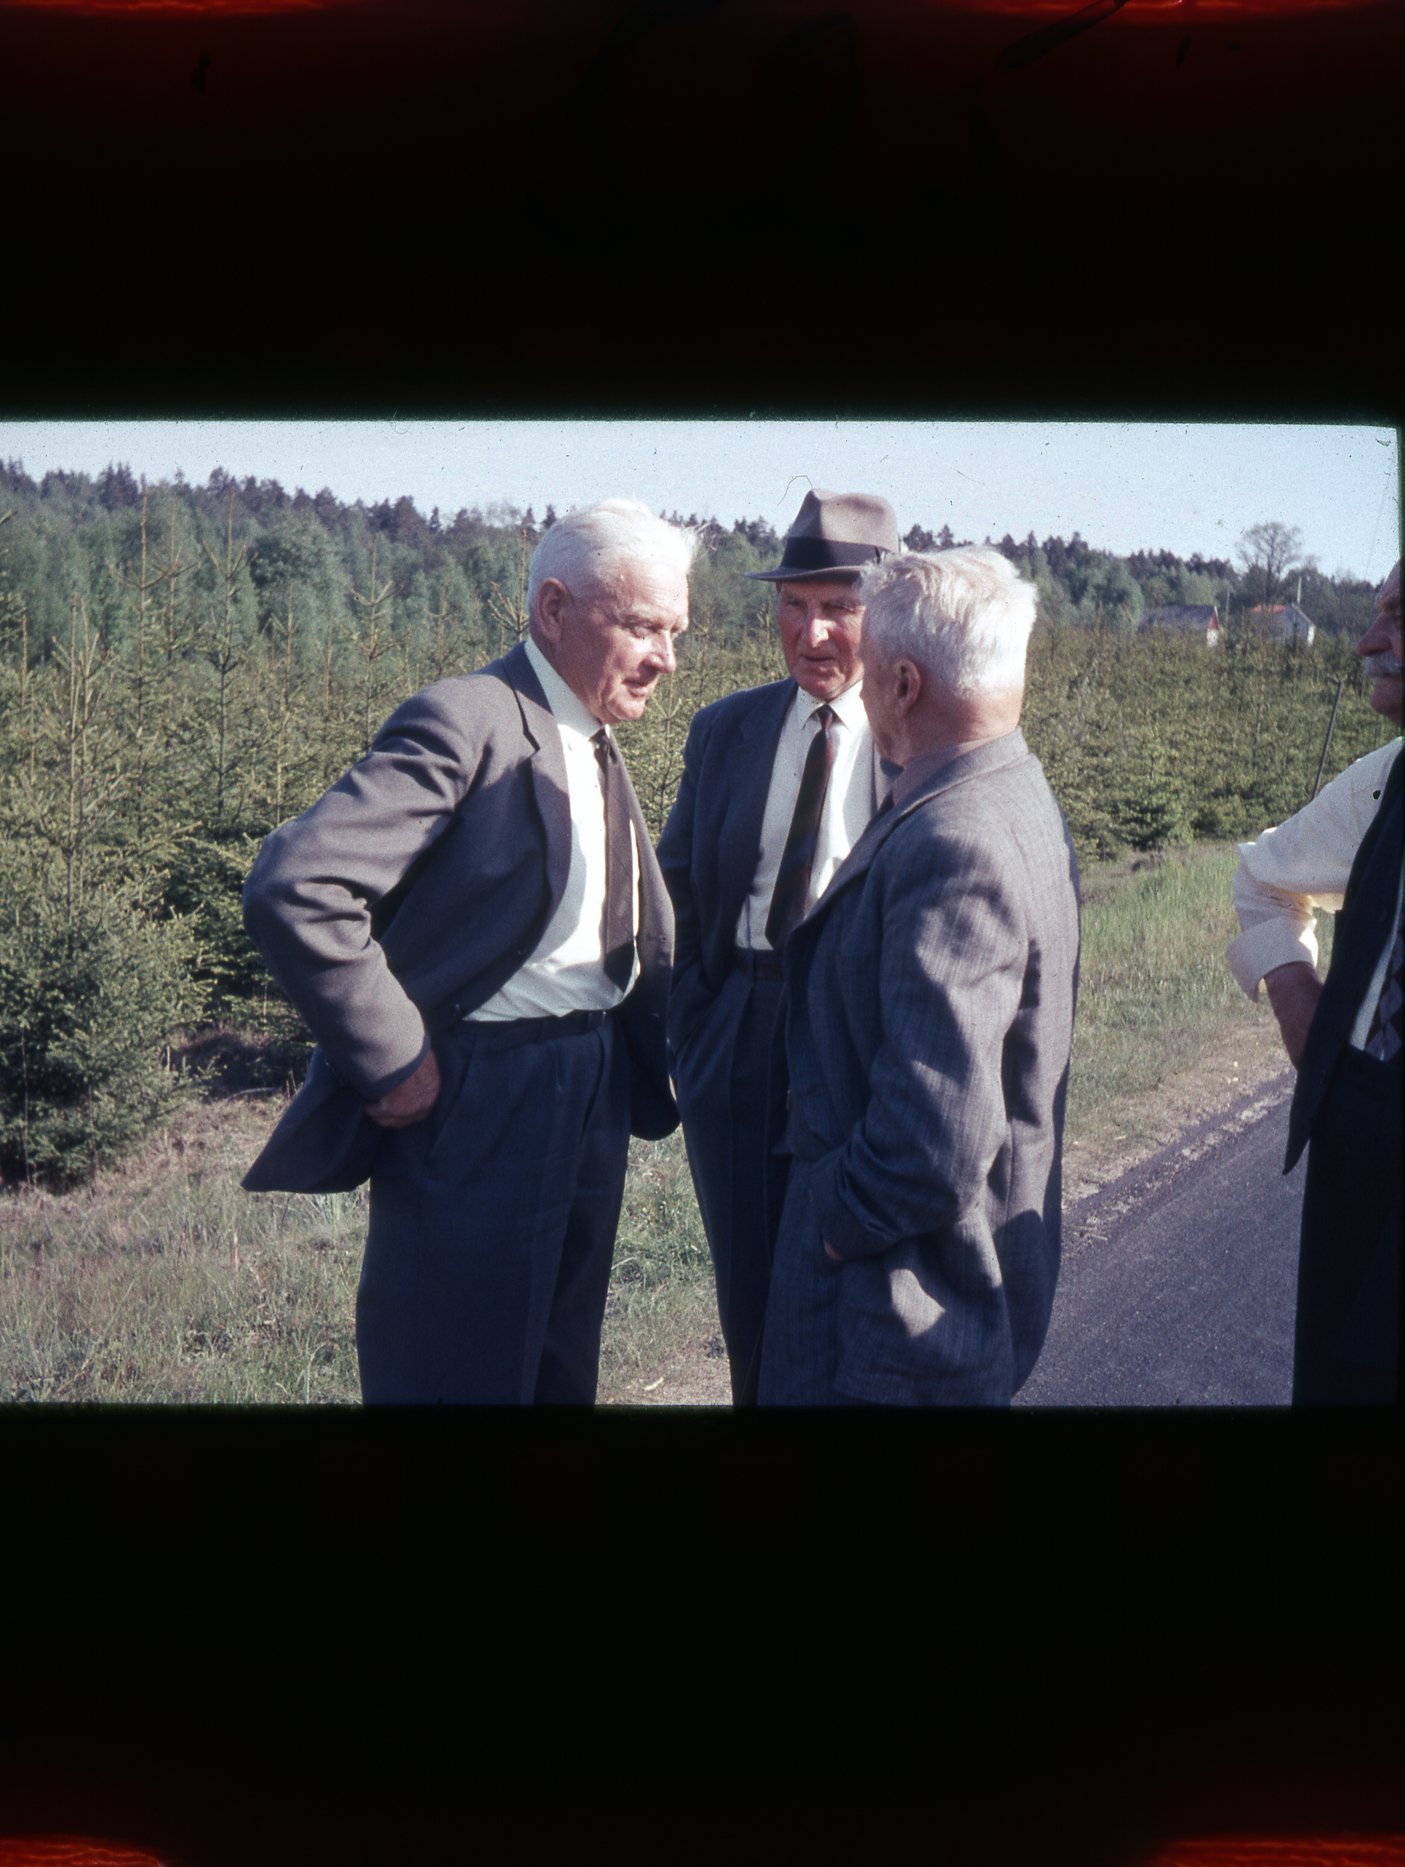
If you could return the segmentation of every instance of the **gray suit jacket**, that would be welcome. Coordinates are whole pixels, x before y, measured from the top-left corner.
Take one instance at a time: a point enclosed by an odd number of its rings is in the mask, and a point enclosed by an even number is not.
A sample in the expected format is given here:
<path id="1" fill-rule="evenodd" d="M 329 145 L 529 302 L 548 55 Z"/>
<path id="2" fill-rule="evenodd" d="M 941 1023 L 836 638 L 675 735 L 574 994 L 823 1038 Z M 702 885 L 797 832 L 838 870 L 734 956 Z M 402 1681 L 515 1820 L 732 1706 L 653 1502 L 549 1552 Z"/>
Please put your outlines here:
<path id="1" fill-rule="evenodd" d="M 320 1191 L 350 1187 L 367 1178 L 381 1132 L 362 1109 L 416 1070 L 436 1034 L 491 998 L 532 951 L 564 891 L 572 842 L 567 783 L 559 732 L 522 646 L 481 670 L 434 684 L 403 704 L 380 730 L 368 754 L 303 815 L 274 831 L 260 850 L 244 890 L 245 922 L 276 978 L 318 1039 L 307 1078 L 243 1183 L 250 1190 Z M 648 1139 L 666 1135 L 678 1124 L 665 1055 L 665 1015 L 672 949 L 672 914 L 633 789 L 630 798 L 640 865 L 640 976 L 621 1013 L 632 1064 L 632 1129 Z"/>
<path id="2" fill-rule="evenodd" d="M 1078 872 L 1067 827 L 1035 757 L 1017 731 L 952 760 L 913 799 L 875 819 L 787 946 L 786 1044 L 792 1090 L 787 1142 L 798 1159 L 814 1164 L 802 1177 L 817 1233 L 843 1257 L 838 1385 L 862 1398 L 911 1404 L 1006 1402 L 1033 1367 L 1047 1328 L 1059 1260 L 1062 1136 L 1079 957 Z"/>

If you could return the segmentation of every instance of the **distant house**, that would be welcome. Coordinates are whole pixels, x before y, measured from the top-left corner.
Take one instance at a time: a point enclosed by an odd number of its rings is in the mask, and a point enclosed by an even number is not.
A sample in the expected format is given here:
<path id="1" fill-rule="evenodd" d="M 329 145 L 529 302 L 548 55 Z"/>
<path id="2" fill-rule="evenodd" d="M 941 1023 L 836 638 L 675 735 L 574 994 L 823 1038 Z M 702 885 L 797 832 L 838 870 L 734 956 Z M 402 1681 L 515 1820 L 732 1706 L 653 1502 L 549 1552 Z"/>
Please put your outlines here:
<path id="1" fill-rule="evenodd" d="M 1277 605 L 1257 605 L 1248 612 L 1248 621 L 1275 639 L 1284 641 L 1299 640 L 1310 646 L 1315 638 L 1315 626 L 1295 602 Z"/>
<path id="2" fill-rule="evenodd" d="M 1207 646 L 1217 646 L 1221 635 L 1217 605 L 1167 605 L 1145 612 L 1138 625 L 1138 634 L 1149 634 L 1153 632 L 1203 636 Z"/>

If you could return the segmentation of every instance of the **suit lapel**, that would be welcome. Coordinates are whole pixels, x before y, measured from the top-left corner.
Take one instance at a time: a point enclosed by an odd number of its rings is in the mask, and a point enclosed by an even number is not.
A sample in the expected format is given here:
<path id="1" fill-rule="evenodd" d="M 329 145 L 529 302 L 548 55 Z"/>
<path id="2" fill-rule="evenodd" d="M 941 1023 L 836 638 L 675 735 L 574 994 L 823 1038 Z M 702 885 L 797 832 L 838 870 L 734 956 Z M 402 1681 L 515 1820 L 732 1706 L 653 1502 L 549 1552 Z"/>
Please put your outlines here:
<path id="1" fill-rule="evenodd" d="M 666 927 L 671 925 L 671 902 L 665 918 L 663 910 L 666 890 L 644 816 L 625 767 L 630 815 L 633 824 L 639 873 L 639 920 L 638 937 L 642 961 L 646 946 L 660 948 L 654 956 L 666 965 L 671 957 L 671 940 L 659 941 Z"/>
<path id="2" fill-rule="evenodd" d="M 548 919 L 564 895 L 568 875 L 572 837 L 568 784 L 559 731 L 540 683 L 527 656 L 525 646 L 520 643 L 502 659 L 503 675 L 517 696 L 528 755 L 533 794 L 546 833 L 548 886 L 550 894 Z"/>
<path id="3" fill-rule="evenodd" d="M 724 813 L 715 838 L 719 908 L 717 919 L 730 939 L 755 874 L 760 851 L 766 804 L 781 731 L 797 685 L 790 678 L 758 690 L 754 704 L 743 712 L 732 750 Z"/>

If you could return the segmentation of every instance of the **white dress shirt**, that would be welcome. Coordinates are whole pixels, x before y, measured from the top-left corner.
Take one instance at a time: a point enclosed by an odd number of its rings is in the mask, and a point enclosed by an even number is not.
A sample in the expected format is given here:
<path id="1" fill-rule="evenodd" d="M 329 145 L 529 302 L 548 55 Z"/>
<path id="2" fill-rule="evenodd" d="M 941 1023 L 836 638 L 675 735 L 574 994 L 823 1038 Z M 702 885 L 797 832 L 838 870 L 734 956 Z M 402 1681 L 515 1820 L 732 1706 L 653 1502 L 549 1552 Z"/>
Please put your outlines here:
<path id="1" fill-rule="evenodd" d="M 1264 831 L 1256 842 L 1239 845 L 1240 862 L 1233 881 L 1232 896 L 1242 930 L 1225 954 L 1234 976 L 1248 996 L 1256 999 L 1262 977 L 1281 965 L 1305 961 L 1315 966 L 1319 955 L 1314 913 L 1340 909 L 1349 874 L 1362 838 L 1373 819 L 1402 741 L 1398 738 L 1353 763 L 1284 824 Z M 1351 1039 L 1354 1048 L 1363 1047 L 1385 975 L 1399 914 L 1398 909 L 1369 985 L 1361 1001 Z"/>
<path id="2" fill-rule="evenodd" d="M 605 973 L 602 934 L 605 900 L 605 807 L 600 768 L 592 738 L 601 726 L 528 637 L 525 652 L 541 684 L 558 729 L 565 761 L 572 832 L 569 868 L 564 894 L 531 955 L 497 993 L 471 1014 L 473 1021 L 494 1021 L 564 1015 L 578 1010 L 611 1009 L 627 996 Z M 634 919 L 638 927 L 638 854 L 632 827 Z M 630 985 L 638 975 L 637 954 Z"/>
<path id="3" fill-rule="evenodd" d="M 816 901 L 871 818 L 883 788 L 876 754 L 861 697 L 861 681 L 830 701 L 834 749 L 806 908 Z M 824 703 L 797 689 L 783 724 L 773 764 L 763 820 L 759 863 L 738 920 L 735 942 L 744 949 L 770 950 L 764 931 L 800 787 L 805 758 L 820 727 L 813 714 Z"/>

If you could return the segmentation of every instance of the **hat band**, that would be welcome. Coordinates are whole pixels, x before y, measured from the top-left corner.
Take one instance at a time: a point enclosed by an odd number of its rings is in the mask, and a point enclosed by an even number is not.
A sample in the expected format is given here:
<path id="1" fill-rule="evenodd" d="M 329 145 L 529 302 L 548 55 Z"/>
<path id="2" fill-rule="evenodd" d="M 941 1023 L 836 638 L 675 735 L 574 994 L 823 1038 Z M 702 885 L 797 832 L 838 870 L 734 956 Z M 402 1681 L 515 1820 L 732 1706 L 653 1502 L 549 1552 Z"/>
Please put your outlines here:
<path id="1" fill-rule="evenodd" d="M 781 569 L 808 571 L 830 568 L 856 568 L 879 561 L 886 553 L 885 547 L 870 544 L 850 543 L 811 537 L 792 538 L 786 540 Z"/>

